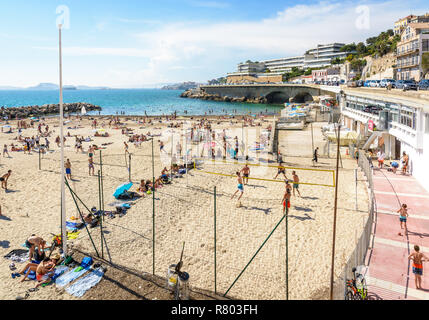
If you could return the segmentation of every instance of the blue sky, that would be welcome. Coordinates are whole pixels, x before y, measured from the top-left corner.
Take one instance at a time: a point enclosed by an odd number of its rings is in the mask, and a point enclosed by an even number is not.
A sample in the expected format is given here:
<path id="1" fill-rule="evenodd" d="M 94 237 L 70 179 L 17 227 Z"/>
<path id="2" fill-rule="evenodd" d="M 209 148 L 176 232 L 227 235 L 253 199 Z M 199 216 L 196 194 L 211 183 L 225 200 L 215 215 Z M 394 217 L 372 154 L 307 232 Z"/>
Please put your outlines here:
<path id="1" fill-rule="evenodd" d="M 159 83 L 171 83 L 185 81 L 198 81 L 203 82 L 235 70 L 237 63 L 247 60 L 262 60 L 302 54 L 308 49 L 322 43 L 363 41 L 393 26 L 394 21 L 411 13 L 421 14 L 429 10 L 428 1 L 377 1 L 291 1 L 185 0 L 181 1 L 163 0 L 156 1 L 134 0 L 115 1 L 51 0 L 0 0 L 0 86 L 31 86 L 43 82 L 58 82 L 57 7 L 63 5 L 69 9 L 70 28 L 63 31 L 63 42 L 64 84 L 70 84 L 127 88 L 149 87 Z"/>

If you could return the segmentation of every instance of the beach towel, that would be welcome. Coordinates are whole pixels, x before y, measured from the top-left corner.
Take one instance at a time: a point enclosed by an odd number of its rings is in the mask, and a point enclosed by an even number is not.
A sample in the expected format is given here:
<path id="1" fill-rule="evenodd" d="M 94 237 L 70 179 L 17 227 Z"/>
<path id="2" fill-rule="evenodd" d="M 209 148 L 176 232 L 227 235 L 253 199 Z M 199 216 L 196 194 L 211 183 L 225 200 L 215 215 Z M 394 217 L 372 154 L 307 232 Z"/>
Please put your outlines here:
<path id="1" fill-rule="evenodd" d="M 29 257 L 29 250 L 19 249 L 14 249 L 16 250 L 12 250 L 11 252 L 4 256 L 4 258 L 11 260 L 18 263 L 23 263 L 27 261 Z"/>
<path id="2" fill-rule="evenodd" d="M 64 266 L 59 266 L 54 269 L 54 274 L 51 278 L 52 281 L 50 282 L 55 282 L 56 279 L 61 276 L 64 272 L 68 270 L 68 267 Z M 32 271 L 31 271 L 28 276 L 27 278 L 31 280 L 36 280 L 36 272 Z M 28 269 L 24 271 L 24 275 L 26 273 Z"/>
<path id="3" fill-rule="evenodd" d="M 65 289 L 68 293 L 77 297 L 81 297 L 91 288 L 98 284 L 102 278 L 104 274 L 103 270 L 101 267 L 94 270 L 93 270 L 87 275 L 83 277 L 78 280 L 73 284 L 67 288 Z"/>
<path id="4" fill-rule="evenodd" d="M 77 239 L 78 235 L 79 237 L 80 231 L 75 231 L 77 232 L 68 232 L 67 235 L 67 239 L 70 240 Z"/>
<path id="5" fill-rule="evenodd" d="M 63 287 L 67 285 L 84 274 L 88 271 L 87 269 L 83 269 L 78 272 L 75 272 L 79 267 L 76 268 L 71 270 L 58 277 L 55 282 L 57 287 Z"/>

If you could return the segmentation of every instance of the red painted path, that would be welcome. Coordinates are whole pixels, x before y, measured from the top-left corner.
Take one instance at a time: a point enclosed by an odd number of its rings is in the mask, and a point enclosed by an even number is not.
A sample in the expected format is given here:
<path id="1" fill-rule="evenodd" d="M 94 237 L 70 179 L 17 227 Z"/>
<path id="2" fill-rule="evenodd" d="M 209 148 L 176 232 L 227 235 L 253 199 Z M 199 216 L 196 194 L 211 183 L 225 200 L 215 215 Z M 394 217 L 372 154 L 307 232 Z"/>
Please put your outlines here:
<path id="1" fill-rule="evenodd" d="M 375 168 L 373 178 L 374 190 L 377 207 L 377 217 L 374 242 L 373 248 L 368 251 L 367 262 L 369 266 L 369 295 L 371 299 L 396 300 L 409 300 L 422 299 L 429 300 L 429 262 L 424 266 L 422 286 L 425 290 L 416 290 L 411 264 L 408 260 L 408 256 L 412 252 L 415 244 L 421 246 L 421 251 L 429 256 L 429 193 L 411 176 L 405 176 L 398 172 L 394 174 L 385 170 L 380 171 Z M 404 230 L 400 230 L 399 216 L 396 212 L 400 209 L 400 203 L 407 203 L 409 216 L 407 223 L 408 227 L 408 235 L 404 235 Z M 399 231 L 403 235 L 398 235 Z"/>

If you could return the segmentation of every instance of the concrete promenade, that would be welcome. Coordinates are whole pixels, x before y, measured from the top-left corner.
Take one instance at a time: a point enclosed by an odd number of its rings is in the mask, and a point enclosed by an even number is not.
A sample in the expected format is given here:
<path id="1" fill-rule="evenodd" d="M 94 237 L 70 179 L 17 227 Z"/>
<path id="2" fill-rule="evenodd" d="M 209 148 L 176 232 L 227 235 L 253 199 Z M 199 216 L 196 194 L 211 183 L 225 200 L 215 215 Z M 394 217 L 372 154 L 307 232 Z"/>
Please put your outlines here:
<path id="1" fill-rule="evenodd" d="M 383 169 L 382 171 L 374 169 L 373 183 L 377 207 L 377 215 L 373 246 L 368 252 L 366 263 L 369 267 L 368 287 L 370 299 L 397 300 L 429 300 L 429 275 L 427 270 L 428 264 L 424 265 L 422 284 L 423 290 L 416 290 L 414 276 L 412 272 L 412 262 L 407 260 L 409 255 L 412 251 L 415 244 L 419 245 L 423 253 L 429 255 L 429 193 L 411 176 L 404 176 L 398 171 L 396 175 Z M 407 203 L 409 216 L 407 223 L 409 232 L 406 236 L 404 232 L 400 227 L 398 211 L 402 203 Z"/>

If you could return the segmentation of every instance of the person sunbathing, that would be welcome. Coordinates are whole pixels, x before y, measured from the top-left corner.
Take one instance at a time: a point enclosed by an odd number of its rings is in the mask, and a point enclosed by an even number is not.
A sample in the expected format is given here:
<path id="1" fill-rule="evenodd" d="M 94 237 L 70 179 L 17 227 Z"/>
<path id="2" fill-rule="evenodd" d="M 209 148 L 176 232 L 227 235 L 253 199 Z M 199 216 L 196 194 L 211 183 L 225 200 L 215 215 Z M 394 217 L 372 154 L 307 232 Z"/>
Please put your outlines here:
<path id="1" fill-rule="evenodd" d="M 44 284 L 50 283 L 51 279 L 54 274 L 55 264 L 49 258 L 45 258 L 37 267 L 36 272 L 36 278 L 38 282 L 36 286 L 36 288 Z"/>
<path id="2" fill-rule="evenodd" d="M 137 189 L 138 191 L 143 193 L 147 192 L 148 188 L 147 190 L 146 184 L 144 180 L 141 180 L 141 183 L 138 189 Z"/>

